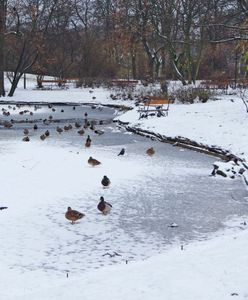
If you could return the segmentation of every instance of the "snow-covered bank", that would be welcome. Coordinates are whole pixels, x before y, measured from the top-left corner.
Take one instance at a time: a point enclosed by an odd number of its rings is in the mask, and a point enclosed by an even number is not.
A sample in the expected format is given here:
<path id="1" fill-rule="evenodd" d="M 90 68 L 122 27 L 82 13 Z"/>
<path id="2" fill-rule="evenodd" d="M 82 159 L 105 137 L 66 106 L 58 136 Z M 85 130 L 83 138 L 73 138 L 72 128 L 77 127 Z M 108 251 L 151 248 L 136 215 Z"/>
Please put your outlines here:
<path id="1" fill-rule="evenodd" d="M 247 251 L 248 243 L 248 230 L 243 230 L 246 226 L 240 225 L 232 229 L 232 233 L 228 232 L 222 236 L 206 241 L 194 243 L 184 246 L 183 251 L 179 245 L 169 250 L 164 254 L 156 256 L 145 261 L 104 268 L 99 270 L 80 275 L 69 274 L 68 278 L 64 275 L 57 276 L 51 272 L 46 274 L 37 272 L 19 274 L 12 270 L 2 269 L 0 275 L 1 299 L 10 300 L 25 300 L 29 299 L 42 300 L 65 300 L 70 299 L 77 300 L 81 299 L 94 300 L 105 298 L 111 300 L 117 299 L 122 300 L 149 300 L 153 299 L 160 300 L 168 299 L 173 300 L 193 300 L 197 299 L 210 300 L 221 300 L 232 299 L 232 295 L 239 299 L 248 299 L 247 275 L 248 269 Z"/>
<path id="2" fill-rule="evenodd" d="M 244 107 L 240 99 L 234 96 L 225 96 L 220 100 L 207 103 L 200 103 L 189 105 L 171 104 L 168 117 L 161 117 L 159 118 L 155 116 L 146 118 L 139 119 L 139 114 L 136 108 L 119 117 L 118 119 L 123 122 L 128 122 L 130 126 L 138 127 L 159 133 L 159 134 L 172 137 L 178 136 L 185 137 L 203 144 L 211 145 L 215 145 L 231 151 L 234 154 L 238 156 L 248 156 L 247 129 L 248 116 L 245 112 Z"/>
<path id="3" fill-rule="evenodd" d="M 196 242 L 186 245 L 181 249 L 181 243 L 159 255 L 143 261 L 127 264 L 123 261 L 115 266 L 103 268 L 95 271 L 70 272 L 67 279 L 66 272 L 71 261 L 70 250 L 77 252 L 73 264 L 83 265 L 91 257 L 85 257 L 77 251 L 77 247 L 91 249 L 81 238 L 82 232 L 102 237 L 106 232 L 106 226 L 103 230 L 95 210 L 95 203 L 98 197 L 100 179 L 103 173 L 101 168 L 93 169 L 89 168 L 86 163 L 89 155 L 103 159 L 111 178 L 115 178 L 114 185 L 122 186 L 127 176 L 130 181 L 142 175 L 142 179 L 151 172 L 141 160 L 135 158 L 113 164 L 113 156 L 118 149 L 104 150 L 100 147 L 85 152 L 74 147 L 62 148 L 59 143 L 50 147 L 53 136 L 40 147 L 40 141 L 32 139 L 30 144 L 19 143 L 15 144 L 1 143 L 1 153 L 3 158 L 1 164 L 2 173 L 1 178 L 2 185 L 1 194 L 2 201 L 8 200 L 12 208 L 1 212 L 1 240 L 2 246 L 0 281 L 0 299 L 13 300 L 46 299 L 50 300 L 65 299 L 83 299 L 95 300 L 105 297 L 109 300 L 136 299 L 149 300 L 153 299 L 192 300 L 198 299 L 219 300 L 233 298 L 248 299 L 247 275 L 248 269 L 247 249 L 248 241 L 247 221 L 247 215 L 230 224 L 230 228 L 206 241 Z M 233 96 L 225 96 L 219 101 L 190 105 L 172 105 L 168 117 L 154 117 L 138 120 L 139 115 L 135 109 L 117 118 L 134 126 L 168 136 L 183 136 L 204 144 L 220 146 L 245 159 L 248 157 L 247 132 L 247 116 L 240 100 Z M 109 91 L 104 92 L 100 90 L 92 92 L 86 89 L 73 89 L 57 91 L 18 90 L 12 100 L 75 102 L 115 103 L 126 104 L 126 101 L 108 99 Z M 64 219 L 63 213 L 69 202 L 80 208 L 88 210 L 87 217 L 79 226 L 71 229 Z M 36 254 L 42 248 L 52 250 L 48 254 L 65 272 L 61 274 L 49 269 L 44 273 L 43 269 L 47 262 L 47 256 L 37 255 L 44 260 L 40 264 L 41 272 L 31 269 L 37 263 Z M 109 232 L 109 242 L 118 244 L 119 240 L 111 238 L 108 218 L 105 222 Z M 31 271 L 19 272 L 20 266 L 27 266 L 27 261 L 31 262 L 29 266 Z M 107 198 L 113 197 L 111 189 L 106 191 Z M 59 238 L 64 242 L 57 253 Z M 16 257 L 17 265 L 9 267 L 13 262 L 12 257 Z M 98 252 L 103 243 L 91 251 Z M 55 226 L 58 239 L 54 239 Z M 92 181 L 93 176 L 98 178 L 96 183 Z M 121 242 L 127 244 L 131 241 L 127 239 Z M 43 235 L 37 234 L 42 227 Z M 60 258 L 66 256 L 66 263 Z M 69 175 L 62 176 L 66 170 Z M 49 239 L 39 238 L 47 235 Z M 116 218 L 114 213 L 110 218 Z M 92 227 L 92 220 L 96 223 Z M 13 178 L 17 179 L 13 184 Z"/>
<path id="4" fill-rule="evenodd" d="M 241 158 L 244 162 L 248 161 L 248 148 L 247 139 L 248 141 L 247 126 L 248 116 L 244 108 L 242 101 L 236 96 L 223 96 L 217 101 L 211 101 L 207 103 L 199 103 L 191 105 L 171 105 L 168 117 L 159 117 L 153 116 L 146 118 L 139 119 L 139 113 L 137 107 L 116 119 L 121 122 L 129 125 L 129 127 L 148 131 L 165 137 L 163 138 L 181 139 L 186 138 L 197 143 L 200 146 L 217 148 Z M 246 171 L 243 175 L 246 181 L 247 176 Z M 245 169 L 248 165 L 245 163 Z M 240 165 L 242 169 L 244 165 Z"/>

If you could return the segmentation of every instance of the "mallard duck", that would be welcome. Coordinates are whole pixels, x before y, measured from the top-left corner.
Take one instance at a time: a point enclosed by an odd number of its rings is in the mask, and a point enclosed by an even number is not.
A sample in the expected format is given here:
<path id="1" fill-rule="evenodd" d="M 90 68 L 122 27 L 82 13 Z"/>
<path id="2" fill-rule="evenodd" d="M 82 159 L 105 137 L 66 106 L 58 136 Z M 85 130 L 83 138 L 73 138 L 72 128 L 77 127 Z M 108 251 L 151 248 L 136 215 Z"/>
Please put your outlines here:
<path id="1" fill-rule="evenodd" d="M 118 155 L 118 156 L 123 155 L 125 154 L 125 150 L 126 149 L 122 148 L 119 154 Z"/>
<path id="2" fill-rule="evenodd" d="M 73 225 L 77 220 L 78 220 L 84 217 L 86 215 L 75 210 L 72 210 L 71 207 L 68 207 L 66 214 L 65 212 L 65 217 L 72 222 Z"/>
<path id="3" fill-rule="evenodd" d="M 29 137 L 27 136 L 26 135 L 23 139 L 23 141 L 28 142 L 30 141 Z"/>
<path id="4" fill-rule="evenodd" d="M 77 122 L 75 122 L 75 126 L 76 128 L 80 128 L 81 126 L 81 124 Z"/>
<path id="5" fill-rule="evenodd" d="M 90 127 L 89 128 L 94 131 L 95 129 L 95 121 L 91 121 L 90 123 Z"/>
<path id="6" fill-rule="evenodd" d="M 101 163 L 101 162 L 91 157 L 89 157 L 88 162 L 91 166 L 94 166 L 102 164 Z"/>
<path id="7" fill-rule="evenodd" d="M 153 147 L 152 147 L 148 149 L 147 149 L 146 153 L 150 156 L 154 155 L 155 151 Z"/>
<path id="8" fill-rule="evenodd" d="M 82 129 L 77 132 L 79 135 L 83 135 L 85 133 L 84 129 Z"/>
<path id="9" fill-rule="evenodd" d="M 91 145 L 91 139 L 89 135 L 88 135 L 86 140 L 85 147 L 90 147 Z"/>
<path id="10" fill-rule="evenodd" d="M 62 133 L 63 131 L 63 129 L 58 126 L 57 126 L 56 130 L 58 133 Z"/>
<path id="11" fill-rule="evenodd" d="M 97 207 L 99 211 L 100 211 L 105 215 L 107 214 L 111 211 L 112 205 L 104 200 L 104 197 L 101 196 L 100 199 L 100 201 Z"/>
<path id="12" fill-rule="evenodd" d="M 110 185 L 110 183 L 111 183 L 109 178 L 105 175 L 104 176 L 101 182 L 104 187 L 106 187 Z"/>
<path id="13" fill-rule="evenodd" d="M 46 139 L 46 135 L 42 134 L 40 137 L 40 139 L 44 141 Z"/>
<path id="14" fill-rule="evenodd" d="M 29 134 L 29 131 L 26 127 L 23 131 L 24 134 L 27 135 Z"/>
<path id="15" fill-rule="evenodd" d="M 105 134 L 104 133 L 104 131 L 96 129 L 94 132 L 99 135 Z"/>
<path id="16" fill-rule="evenodd" d="M 10 128 L 14 125 L 10 122 L 6 121 L 5 120 L 3 124 L 5 128 Z"/>

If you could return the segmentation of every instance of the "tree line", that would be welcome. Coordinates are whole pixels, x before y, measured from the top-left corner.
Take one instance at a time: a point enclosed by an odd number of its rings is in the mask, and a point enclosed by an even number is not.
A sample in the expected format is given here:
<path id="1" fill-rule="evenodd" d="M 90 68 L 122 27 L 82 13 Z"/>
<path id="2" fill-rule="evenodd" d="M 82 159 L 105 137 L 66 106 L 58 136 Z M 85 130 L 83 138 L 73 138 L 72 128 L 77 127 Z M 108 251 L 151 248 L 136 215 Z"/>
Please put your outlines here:
<path id="1" fill-rule="evenodd" d="M 27 72 L 32 72 L 40 76 L 49 75 L 59 78 L 110 78 L 119 77 L 150 80 L 165 79 L 178 79 L 184 84 L 195 82 L 197 79 L 220 78 L 232 78 L 238 74 L 246 77 L 246 67 L 248 56 L 246 51 L 248 4 L 248 0 L 0 0 L 0 97 L 5 95 L 3 71 L 11 72 L 11 88 L 8 95 L 12 96 L 21 77 Z"/>

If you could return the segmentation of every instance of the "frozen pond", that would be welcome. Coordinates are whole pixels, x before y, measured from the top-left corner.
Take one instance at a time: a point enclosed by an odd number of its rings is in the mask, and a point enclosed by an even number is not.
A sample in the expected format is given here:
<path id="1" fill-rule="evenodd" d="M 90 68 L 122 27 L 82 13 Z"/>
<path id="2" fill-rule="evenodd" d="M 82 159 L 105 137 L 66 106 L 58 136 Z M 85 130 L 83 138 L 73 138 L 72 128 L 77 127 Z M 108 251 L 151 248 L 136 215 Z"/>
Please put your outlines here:
<path id="1" fill-rule="evenodd" d="M 26 159 L 31 171 L 29 173 L 31 186 L 35 176 L 31 172 L 43 158 L 39 146 L 51 148 L 50 156 L 57 156 L 54 149 L 67 150 L 80 155 L 86 151 L 88 156 L 105 159 L 110 164 L 94 170 L 86 165 L 82 180 L 84 185 L 84 178 L 93 174 L 112 174 L 110 189 L 100 190 L 90 183 L 84 187 L 75 186 L 73 192 L 66 195 L 56 192 L 43 206 L 41 202 L 35 206 L 35 199 L 30 205 L 30 209 L 42 218 L 21 218 L 1 225 L 2 239 L 4 236 L 5 242 L 0 251 L 1 258 L 11 267 L 20 267 L 24 270 L 33 270 L 38 269 L 75 272 L 100 267 L 105 265 L 143 259 L 160 252 L 173 243 L 184 244 L 193 239 L 201 239 L 222 228 L 225 222 L 233 217 L 248 215 L 247 192 L 241 181 L 209 177 L 215 158 L 191 151 L 185 150 L 128 133 L 116 127 L 112 120 L 115 114 L 113 109 L 102 107 L 69 106 L 39 107 L 35 111 L 33 106 L 22 106 L 16 109 L 0 106 L 11 112 L 11 116 L 1 116 L 2 120 L 18 120 L 11 129 L 0 127 L 1 154 L 9 148 L 11 154 L 5 154 L 6 159 L 11 159 L 15 152 L 15 145 L 22 143 L 23 128 L 29 129 L 30 142 L 24 145 L 36 148 L 39 158 L 33 161 Z M 96 129 L 105 131 L 104 135 L 98 135 L 88 128 L 85 135 L 90 134 L 93 141 L 92 150 L 84 150 L 85 137 L 79 136 L 76 128 L 58 135 L 55 129 L 76 121 L 84 123 L 84 113 L 87 112 L 89 121 L 96 120 Z M 86 211 L 87 217 L 73 226 L 65 220 L 63 213 L 72 201 L 73 208 Z M 110 215 L 102 216 L 95 208 L 100 195 L 104 195 L 106 200 L 113 204 L 113 209 Z M 50 132 L 50 138 L 43 143 L 39 137 L 48 128 Z M 153 157 L 148 157 L 144 152 L 151 146 L 157 151 Z M 19 122 L 22 120 L 35 121 L 38 126 L 37 132 L 32 129 L 34 124 Z M 74 174 L 65 168 L 62 175 L 72 179 Z M 42 121 L 50 116 L 56 121 L 47 125 Z M 127 153 L 121 158 L 116 156 L 123 147 Z M 179 225 L 175 229 L 168 226 L 173 222 Z M 27 110 L 23 115 L 18 114 L 22 110 Z M 48 162 L 47 173 L 50 172 Z M 41 175 L 40 182 L 44 181 Z M 10 206 L 7 213 L 11 212 Z"/>

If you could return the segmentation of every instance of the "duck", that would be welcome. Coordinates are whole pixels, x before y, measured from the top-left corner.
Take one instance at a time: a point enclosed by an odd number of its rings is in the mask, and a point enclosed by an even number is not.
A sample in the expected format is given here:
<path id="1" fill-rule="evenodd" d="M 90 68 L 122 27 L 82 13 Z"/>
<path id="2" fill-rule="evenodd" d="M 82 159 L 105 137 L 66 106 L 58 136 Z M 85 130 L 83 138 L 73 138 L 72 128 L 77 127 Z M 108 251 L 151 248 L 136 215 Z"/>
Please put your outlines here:
<path id="1" fill-rule="evenodd" d="M 124 155 L 125 153 L 125 149 L 123 147 L 120 152 L 117 156 Z"/>
<path id="2" fill-rule="evenodd" d="M 155 151 L 153 147 L 152 147 L 148 149 L 147 149 L 146 153 L 150 156 L 154 155 Z"/>
<path id="3" fill-rule="evenodd" d="M 86 140 L 85 147 L 90 147 L 91 145 L 91 139 L 89 135 L 88 135 Z"/>
<path id="4" fill-rule="evenodd" d="M 111 183 L 109 178 L 105 175 L 104 176 L 101 182 L 104 187 L 108 187 L 110 184 Z"/>
<path id="5" fill-rule="evenodd" d="M 94 133 L 100 135 L 104 134 L 104 131 L 97 129 L 93 132 L 96 132 Z"/>
<path id="6" fill-rule="evenodd" d="M 25 136 L 22 140 L 26 142 L 29 142 L 30 140 L 28 136 Z"/>
<path id="7" fill-rule="evenodd" d="M 97 206 L 98 210 L 102 212 L 105 216 L 106 215 L 111 211 L 112 207 L 112 205 L 104 200 L 104 197 L 101 196 L 100 199 L 100 201 Z"/>
<path id="8" fill-rule="evenodd" d="M 58 126 L 57 126 L 56 130 L 58 133 L 62 133 L 63 131 L 63 129 Z"/>
<path id="9" fill-rule="evenodd" d="M 10 128 L 14 125 L 10 122 L 6 121 L 5 120 L 3 124 L 5 128 Z"/>
<path id="10" fill-rule="evenodd" d="M 81 126 L 81 124 L 77 122 L 75 122 L 75 126 L 76 128 L 80 128 Z"/>
<path id="11" fill-rule="evenodd" d="M 45 132 L 45 136 L 48 137 L 50 134 L 49 130 L 46 130 Z"/>
<path id="12" fill-rule="evenodd" d="M 80 135 L 83 135 L 85 133 L 84 129 L 82 129 L 76 132 Z"/>
<path id="13" fill-rule="evenodd" d="M 23 131 L 24 134 L 27 135 L 29 134 L 29 131 L 26 127 Z"/>
<path id="14" fill-rule="evenodd" d="M 46 135 L 44 134 L 43 133 L 40 137 L 40 139 L 44 141 L 46 139 Z"/>
<path id="15" fill-rule="evenodd" d="M 72 225 L 73 224 L 78 220 L 84 217 L 86 215 L 75 210 L 72 210 L 71 207 L 68 207 L 67 212 L 65 214 L 65 218 L 71 221 Z"/>
<path id="16" fill-rule="evenodd" d="M 89 157 L 88 162 L 91 166 L 94 166 L 102 164 L 101 163 L 101 162 L 91 157 Z"/>

